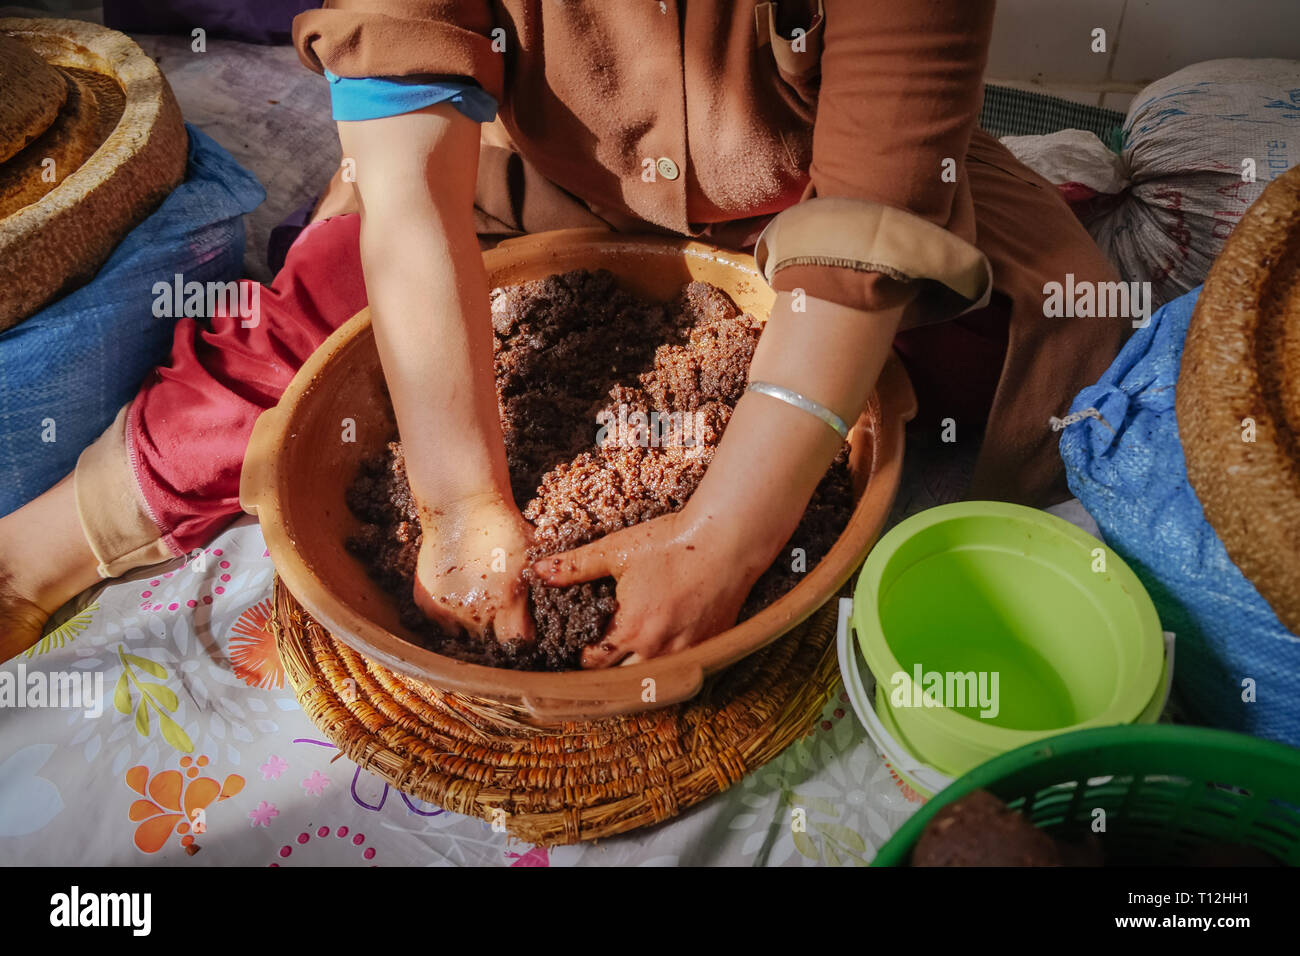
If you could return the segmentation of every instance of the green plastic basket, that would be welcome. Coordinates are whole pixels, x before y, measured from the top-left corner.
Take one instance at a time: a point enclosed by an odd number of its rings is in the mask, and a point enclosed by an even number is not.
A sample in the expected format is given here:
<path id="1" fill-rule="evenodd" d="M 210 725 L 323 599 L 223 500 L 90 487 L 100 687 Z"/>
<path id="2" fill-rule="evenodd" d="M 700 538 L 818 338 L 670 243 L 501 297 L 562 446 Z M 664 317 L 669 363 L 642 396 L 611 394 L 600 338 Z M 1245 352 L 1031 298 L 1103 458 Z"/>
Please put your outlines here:
<path id="1" fill-rule="evenodd" d="M 1168 725 L 1135 725 L 1083 730 L 1032 743 L 988 761 L 956 780 L 916 813 L 877 853 L 873 866 L 908 866 L 913 848 L 926 825 L 943 807 L 978 789 L 988 790 L 1052 835 L 1076 839 L 1091 831 L 1096 807 L 1105 810 L 1105 832 L 1099 835 L 1109 864 L 1180 865 L 1197 845 L 1222 842 L 1248 845 L 1270 854 L 1291 867 L 1300 865 L 1300 750 L 1249 736 L 1205 728 Z"/>

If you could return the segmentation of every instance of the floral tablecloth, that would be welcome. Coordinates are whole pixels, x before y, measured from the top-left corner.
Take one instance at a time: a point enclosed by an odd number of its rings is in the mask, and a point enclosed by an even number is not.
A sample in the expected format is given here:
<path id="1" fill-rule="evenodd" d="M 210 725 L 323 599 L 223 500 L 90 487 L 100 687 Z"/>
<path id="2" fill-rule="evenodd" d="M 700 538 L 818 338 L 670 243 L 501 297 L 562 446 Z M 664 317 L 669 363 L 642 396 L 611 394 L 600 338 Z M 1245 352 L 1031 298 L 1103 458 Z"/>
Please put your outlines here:
<path id="1" fill-rule="evenodd" d="M 592 844 L 546 850 L 512 840 L 483 821 L 440 810 L 402 794 L 345 758 L 302 713 L 284 675 L 267 623 L 273 569 L 256 522 L 245 518 L 215 540 L 202 561 L 162 565 L 82 597 L 83 606 L 30 651 L 0 667 L 13 676 L 21 704 L 0 707 L 0 863 L 48 865 L 466 865 L 539 866 L 582 864 L 863 864 L 916 806 L 872 749 L 844 700 L 829 702 L 815 731 L 729 791 L 658 827 Z M 102 700 L 54 700 L 59 674 L 89 674 L 102 689 Z M 794 832 L 790 824 L 793 807 L 804 808 L 807 832 Z M 37 705 L 36 684 L 52 689 Z"/>
<path id="2" fill-rule="evenodd" d="M 920 803 L 920 797 L 896 778 L 873 748 L 840 691 L 827 703 L 812 733 L 726 791 L 661 825 L 591 844 L 545 849 L 514 841 L 482 820 L 447 812 L 404 795 L 342 756 L 302 712 L 288 684 L 267 624 L 274 571 L 257 523 L 244 517 L 214 541 L 200 559 L 157 566 L 82 595 L 38 646 L 0 667 L 0 863 L 44 865 L 500 865 L 864 865 Z M 956 496 L 969 474 L 973 454 L 956 455 L 910 436 L 909 460 L 891 522 Z M 103 697 L 88 702 L 71 693 L 73 684 L 62 675 L 86 675 Z M 1053 511 L 1095 533 L 1096 526 L 1073 501 Z M 3 699 L 5 682 L 20 690 L 13 702 Z M 791 826 L 797 808 L 806 826 Z"/>

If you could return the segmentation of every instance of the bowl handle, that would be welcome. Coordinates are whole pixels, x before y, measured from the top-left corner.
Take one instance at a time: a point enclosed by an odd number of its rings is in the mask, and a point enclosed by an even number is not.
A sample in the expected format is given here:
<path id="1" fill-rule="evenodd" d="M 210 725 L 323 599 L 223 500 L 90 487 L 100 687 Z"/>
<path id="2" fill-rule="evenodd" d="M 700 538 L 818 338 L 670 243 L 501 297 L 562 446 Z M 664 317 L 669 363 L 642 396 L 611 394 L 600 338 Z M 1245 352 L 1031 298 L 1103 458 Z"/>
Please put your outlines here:
<path id="1" fill-rule="evenodd" d="M 272 490 L 276 456 L 272 453 L 274 449 L 275 437 L 280 431 L 280 410 L 278 405 L 265 409 L 256 420 L 247 447 L 241 471 L 239 491 L 239 502 L 242 509 L 248 514 L 260 517 L 259 507 L 265 503 Z"/>
<path id="2" fill-rule="evenodd" d="M 608 671 L 609 679 L 597 689 L 598 698 L 586 700 L 555 699 L 525 696 L 519 705 L 538 723 L 549 726 L 570 722 L 584 722 L 628 713 L 627 701 L 631 699 L 646 702 L 645 710 L 655 709 L 686 701 L 698 694 L 703 685 L 704 674 L 698 665 L 685 668 L 675 666 L 657 674 L 646 674 L 646 663 L 641 663 L 632 674 L 620 675 L 618 667 Z"/>
<path id="3" fill-rule="evenodd" d="M 837 627 L 837 648 L 841 673 L 853 709 L 866 731 L 877 752 L 934 794 L 939 793 L 952 783 L 953 779 L 916 760 L 886 730 L 875 711 L 872 698 L 863 682 L 851 636 L 850 621 L 854 604 L 852 598 L 840 598 Z"/>
<path id="4" fill-rule="evenodd" d="M 894 421 L 905 423 L 912 421 L 918 412 L 918 403 L 913 386 L 902 362 L 897 353 L 891 349 L 877 381 L 876 393 L 881 399 L 881 415 L 884 422 Z"/>

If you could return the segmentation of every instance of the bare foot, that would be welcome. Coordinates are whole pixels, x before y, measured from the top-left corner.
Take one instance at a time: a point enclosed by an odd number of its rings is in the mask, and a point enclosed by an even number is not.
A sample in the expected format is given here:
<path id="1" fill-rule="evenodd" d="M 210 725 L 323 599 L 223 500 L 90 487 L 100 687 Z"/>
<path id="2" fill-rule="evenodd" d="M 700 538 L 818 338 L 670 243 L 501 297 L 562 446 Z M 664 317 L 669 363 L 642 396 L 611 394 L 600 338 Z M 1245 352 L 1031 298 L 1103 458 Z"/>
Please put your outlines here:
<path id="1" fill-rule="evenodd" d="M 53 612 L 83 590 L 99 581 L 98 562 L 85 539 L 78 516 L 73 482 L 70 474 L 45 493 L 0 520 L 0 661 L 4 661 L 25 650 L 40 639 L 45 623 Z"/>
<path id="2" fill-rule="evenodd" d="M 0 662 L 6 661 L 32 646 L 41 638 L 44 625 L 49 615 L 36 604 L 23 596 L 16 590 L 9 576 L 0 569 Z"/>

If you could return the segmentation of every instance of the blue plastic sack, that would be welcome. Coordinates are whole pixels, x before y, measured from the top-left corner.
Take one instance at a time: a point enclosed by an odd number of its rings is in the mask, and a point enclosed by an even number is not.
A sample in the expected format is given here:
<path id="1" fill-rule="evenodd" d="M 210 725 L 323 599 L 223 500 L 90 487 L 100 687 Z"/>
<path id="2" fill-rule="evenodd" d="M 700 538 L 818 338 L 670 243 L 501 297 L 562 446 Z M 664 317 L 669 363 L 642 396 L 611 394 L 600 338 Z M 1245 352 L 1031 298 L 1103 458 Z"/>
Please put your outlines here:
<path id="1" fill-rule="evenodd" d="M 1175 681 L 1179 701 L 1191 720 L 1300 746 L 1300 639 L 1290 633 L 1228 556 L 1189 483 L 1176 422 L 1175 391 L 1185 337 L 1200 287 L 1158 309 L 1147 328 L 1137 331 L 1099 382 L 1079 392 L 1071 412 L 1095 408 L 1104 422 L 1088 417 L 1066 428 L 1059 443 L 1071 489 L 1098 524 L 1107 543 L 1132 567 L 1149 591 L 1165 628 L 1177 634 Z M 1255 701 L 1244 701 L 1246 679 L 1254 682 Z"/>
<path id="2" fill-rule="evenodd" d="M 187 177 L 148 218 L 127 234 L 92 280 L 0 335 L 0 515 L 6 514 L 45 491 L 72 470 L 81 451 L 104 431 L 122 406 L 134 396 L 148 371 L 168 357 L 175 319 L 153 316 L 154 283 L 171 283 L 178 272 L 187 281 L 229 281 L 241 276 L 244 244 L 243 214 L 253 211 L 266 197 L 260 183 L 213 140 L 187 123 L 189 143 Z"/>

